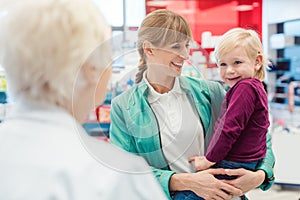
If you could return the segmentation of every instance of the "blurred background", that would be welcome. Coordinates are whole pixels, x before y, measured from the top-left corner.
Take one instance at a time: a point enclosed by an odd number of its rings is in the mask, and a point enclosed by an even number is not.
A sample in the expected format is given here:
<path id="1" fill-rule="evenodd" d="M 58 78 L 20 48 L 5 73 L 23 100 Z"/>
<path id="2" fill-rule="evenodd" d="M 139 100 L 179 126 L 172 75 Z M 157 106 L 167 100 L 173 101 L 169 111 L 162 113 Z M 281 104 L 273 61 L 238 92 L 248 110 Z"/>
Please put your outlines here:
<path id="1" fill-rule="evenodd" d="M 108 88 L 105 102 L 91 111 L 83 125 L 90 135 L 109 142 L 108 132 L 110 124 L 110 107 L 111 99 L 133 86 L 139 58 L 135 46 L 137 29 L 146 14 L 158 9 L 168 9 L 176 12 L 184 16 L 190 24 L 193 32 L 194 40 L 191 45 L 190 58 L 185 64 L 182 72 L 184 76 L 191 76 L 208 80 L 221 81 L 218 73 L 218 69 L 212 55 L 216 41 L 224 33 L 231 28 L 238 27 L 255 29 L 260 35 L 263 43 L 265 53 L 271 62 L 265 81 L 267 86 L 272 125 L 269 130 L 273 137 L 273 147 L 276 158 L 275 173 L 275 183 L 270 191 L 264 192 L 257 189 L 248 193 L 249 199 L 261 200 L 274 199 L 291 200 L 300 198 L 300 160 L 296 153 L 300 151 L 300 20 L 300 1 L 295 0 L 174 0 L 95 0 L 99 8 L 105 16 L 111 28 L 113 51 L 113 74 Z M 13 97 L 9 95 L 9 87 L 6 83 L 5 71 L 0 65 L 0 123 L 5 117 L 14 103 Z"/>

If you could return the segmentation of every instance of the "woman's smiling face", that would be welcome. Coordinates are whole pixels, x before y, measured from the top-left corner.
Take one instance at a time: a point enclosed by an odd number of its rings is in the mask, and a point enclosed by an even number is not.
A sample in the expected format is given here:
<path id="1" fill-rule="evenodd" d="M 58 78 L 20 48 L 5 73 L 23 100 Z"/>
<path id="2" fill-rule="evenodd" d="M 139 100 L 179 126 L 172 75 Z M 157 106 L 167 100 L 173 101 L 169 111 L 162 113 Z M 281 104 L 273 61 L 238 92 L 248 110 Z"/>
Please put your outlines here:
<path id="1" fill-rule="evenodd" d="M 155 70 L 158 74 L 167 76 L 171 76 L 176 77 L 181 75 L 181 73 L 184 61 L 188 59 L 189 57 L 189 40 L 185 40 L 187 41 L 177 42 L 173 43 L 164 47 L 156 48 L 156 47 L 152 49 L 152 54 L 148 59 L 148 63 L 150 66 L 151 70 Z"/>

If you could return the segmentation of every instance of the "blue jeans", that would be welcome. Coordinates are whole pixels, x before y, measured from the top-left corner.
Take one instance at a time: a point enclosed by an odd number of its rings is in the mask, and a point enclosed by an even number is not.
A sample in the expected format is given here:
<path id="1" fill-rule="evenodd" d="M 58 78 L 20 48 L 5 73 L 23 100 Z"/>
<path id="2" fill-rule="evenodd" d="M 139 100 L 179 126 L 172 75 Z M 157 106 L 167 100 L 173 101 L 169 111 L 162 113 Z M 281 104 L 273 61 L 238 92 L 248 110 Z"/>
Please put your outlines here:
<path id="1" fill-rule="evenodd" d="M 245 162 L 235 162 L 224 160 L 222 160 L 211 167 L 214 168 L 226 168 L 233 169 L 244 168 L 253 171 L 256 169 L 256 165 L 257 165 L 259 161 Z M 193 192 L 188 190 L 184 190 L 186 191 L 181 191 L 175 192 L 173 199 L 176 200 L 204 200 L 204 199 L 198 196 Z M 214 176 L 218 179 L 222 179 L 231 180 L 236 178 L 236 176 L 220 175 L 219 175 Z M 242 199 L 246 198 L 243 195 Z"/>

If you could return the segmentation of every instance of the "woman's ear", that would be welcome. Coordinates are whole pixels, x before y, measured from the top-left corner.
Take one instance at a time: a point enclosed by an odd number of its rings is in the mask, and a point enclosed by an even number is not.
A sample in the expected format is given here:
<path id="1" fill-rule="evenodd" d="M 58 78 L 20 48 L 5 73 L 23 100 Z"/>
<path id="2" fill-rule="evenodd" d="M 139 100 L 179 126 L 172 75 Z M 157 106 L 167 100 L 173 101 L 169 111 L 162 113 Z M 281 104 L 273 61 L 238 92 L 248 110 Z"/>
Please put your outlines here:
<path id="1" fill-rule="evenodd" d="M 111 78 L 112 70 L 112 66 L 109 66 L 102 70 L 101 74 L 98 73 L 98 77 L 97 84 L 96 88 L 95 93 L 94 99 L 95 103 L 99 105 L 100 104 L 104 101 L 108 86 L 108 84 Z"/>
<path id="2" fill-rule="evenodd" d="M 86 86 L 83 88 L 85 91 L 90 90 L 92 91 L 93 99 L 96 105 L 98 105 L 102 103 L 105 97 L 107 91 L 107 87 L 112 73 L 112 66 L 110 65 L 104 68 L 105 67 L 101 68 L 100 69 L 88 63 L 85 63 L 82 68 L 82 72 Z"/>
<path id="3" fill-rule="evenodd" d="M 88 85 L 93 85 L 97 82 L 99 74 L 99 69 L 98 69 L 94 66 L 89 63 L 90 62 L 85 62 L 87 63 L 84 63 L 81 70 L 82 70 L 82 73 L 85 80 Z"/>
<path id="4" fill-rule="evenodd" d="M 262 64 L 263 57 L 260 53 L 256 58 L 255 63 L 255 70 L 257 71 L 262 67 L 263 63 Z"/>
<path id="5" fill-rule="evenodd" d="M 148 41 L 144 41 L 143 44 L 143 50 L 146 55 L 149 56 L 153 55 L 153 51 L 152 44 Z"/>
<path id="6" fill-rule="evenodd" d="M 112 66 L 110 65 L 104 68 L 98 68 L 87 62 L 80 68 L 79 77 L 76 82 L 74 86 L 74 96 L 72 104 L 72 112 L 76 119 L 83 123 L 86 117 L 86 113 L 93 109 L 97 106 L 102 104 L 105 98 L 107 90 L 107 86 L 109 82 L 111 76 L 112 70 Z"/>

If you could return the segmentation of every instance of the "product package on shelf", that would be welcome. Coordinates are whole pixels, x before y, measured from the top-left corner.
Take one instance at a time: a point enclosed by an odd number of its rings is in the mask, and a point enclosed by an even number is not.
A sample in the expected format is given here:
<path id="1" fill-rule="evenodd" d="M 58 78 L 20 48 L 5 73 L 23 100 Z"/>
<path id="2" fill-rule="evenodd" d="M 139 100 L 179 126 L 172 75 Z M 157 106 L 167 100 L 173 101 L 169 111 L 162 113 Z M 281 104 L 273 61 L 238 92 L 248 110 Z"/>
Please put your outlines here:
<path id="1" fill-rule="evenodd" d="M 96 109 L 96 113 L 97 119 L 100 123 L 105 124 L 109 124 L 110 122 L 110 105 L 100 105 L 102 106 L 98 106 Z"/>
<path id="2" fill-rule="evenodd" d="M 4 70 L 0 65 L 0 104 L 1 104 L 7 103 L 6 88 L 7 90 L 6 79 L 6 78 Z"/>

